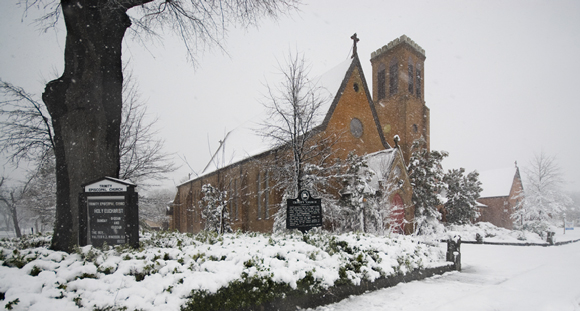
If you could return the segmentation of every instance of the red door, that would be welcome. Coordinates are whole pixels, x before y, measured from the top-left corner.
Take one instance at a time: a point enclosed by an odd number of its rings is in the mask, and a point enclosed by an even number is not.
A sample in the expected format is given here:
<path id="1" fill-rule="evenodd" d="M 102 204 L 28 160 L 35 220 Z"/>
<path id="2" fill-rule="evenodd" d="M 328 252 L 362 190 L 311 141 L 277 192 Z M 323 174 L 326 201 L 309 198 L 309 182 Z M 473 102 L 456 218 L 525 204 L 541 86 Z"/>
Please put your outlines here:
<path id="1" fill-rule="evenodd" d="M 392 232 L 404 234 L 404 204 L 402 199 L 399 194 L 394 194 L 391 204 L 391 223 L 393 227 Z"/>

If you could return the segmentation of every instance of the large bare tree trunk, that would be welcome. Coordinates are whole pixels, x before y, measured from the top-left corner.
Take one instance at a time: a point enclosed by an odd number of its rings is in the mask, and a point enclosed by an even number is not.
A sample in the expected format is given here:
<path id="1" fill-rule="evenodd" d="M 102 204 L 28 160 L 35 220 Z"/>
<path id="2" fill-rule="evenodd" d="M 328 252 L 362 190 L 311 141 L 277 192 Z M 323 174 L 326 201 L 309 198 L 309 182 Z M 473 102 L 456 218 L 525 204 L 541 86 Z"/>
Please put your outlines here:
<path id="1" fill-rule="evenodd" d="M 81 184 L 106 176 L 119 177 L 119 141 L 122 106 L 122 86 L 123 82 L 121 54 L 121 44 L 126 30 L 131 24 L 124 7 L 107 5 L 104 0 L 62 0 L 61 3 L 67 31 L 64 72 L 61 77 L 48 83 L 43 94 L 43 100 L 52 118 L 55 135 L 55 145 L 57 188 L 57 206 L 52 248 L 56 250 L 71 251 L 73 246 L 78 243 L 78 195 L 81 190 Z"/>

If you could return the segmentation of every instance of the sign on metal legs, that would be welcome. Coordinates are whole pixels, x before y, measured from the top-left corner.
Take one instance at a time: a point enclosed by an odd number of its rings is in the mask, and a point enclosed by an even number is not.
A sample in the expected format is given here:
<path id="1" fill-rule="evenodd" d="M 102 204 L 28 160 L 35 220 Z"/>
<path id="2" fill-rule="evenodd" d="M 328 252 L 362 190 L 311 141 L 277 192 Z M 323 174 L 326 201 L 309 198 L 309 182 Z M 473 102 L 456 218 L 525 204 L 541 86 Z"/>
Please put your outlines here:
<path id="1" fill-rule="evenodd" d="M 318 227 L 322 226 L 322 216 L 321 199 L 313 199 L 308 190 L 301 190 L 299 193 L 298 198 L 294 199 L 287 199 L 287 210 L 286 225 L 287 229 L 297 229 L 304 232 L 314 227 Z"/>

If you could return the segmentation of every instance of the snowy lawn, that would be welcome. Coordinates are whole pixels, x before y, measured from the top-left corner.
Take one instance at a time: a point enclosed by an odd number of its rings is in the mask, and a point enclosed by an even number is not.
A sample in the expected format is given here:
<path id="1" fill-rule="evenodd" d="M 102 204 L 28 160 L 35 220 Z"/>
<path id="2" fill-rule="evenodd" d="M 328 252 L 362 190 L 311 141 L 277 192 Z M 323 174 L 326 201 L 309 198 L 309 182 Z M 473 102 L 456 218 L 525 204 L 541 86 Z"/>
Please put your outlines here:
<path id="1" fill-rule="evenodd" d="M 527 243 L 542 244 L 547 244 L 545 236 L 541 237 L 535 233 L 525 231 L 511 230 L 500 228 L 486 222 L 482 222 L 474 225 L 452 225 L 447 227 L 445 233 L 439 236 L 440 239 L 447 239 L 448 235 L 452 233 L 459 234 L 463 241 L 476 241 L 476 234 L 480 234 L 485 242 L 493 242 L 516 243 L 523 244 Z M 575 230 L 568 230 L 564 232 L 564 228 L 552 227 L 551 230 L 557 234 L 554 236 L 555 242 L 571 241 L 572 240 L 580 239 L 580 228 L 575 228 Z"/>
<path id="2" fill-rule="evenodd" d="M 443 248 L 428 246 L 406 236 L 396 236 L 389 238 L 360 234 L 331 235 L 327 234 L 291 234 L 277 235 L 255 234 L 227 234 L 222 237 L 210 234 L 192 235 L 172 233 L 144 234 L 141 239 L 142 248 L 137 250 L 120 247 L 108 247 L 104 250 L 86 246 L 71 254 L 51 251 L 46 248 L 50 237 L 25 238 L 24 243 L 16 240 L 0 241 L 0 292 L 3 296 L 2 305 L 13 310 L 123 310 L 178 310 L 189 302 L 194 309 L 218 296 L 220 302 L 238 306 L 293 294 L 319 291 L 333 285 L 348 283 L 357 284 L 363 279 L 374 280 L 379 277 L 408 272 L 414 269 L 445 265 Z"/>
<path id="3" fill-rule="evenodd" d="M 401 310 L 406 311 L 417 311 L 440 310 L 450 311 L 481 310 L 489 311 L 494 310 L 516 311 L 543 310 L 566 311 L 580 310 L 580 241 L 566 245 L 545 247 L 537 246 L 510 246 L 467 244 L 462 245 L 462 272 L 451 272 L 420 281 L 401 284 L 397 286 L 350 298 L 335 304 L 319 307 L 315 311 L 350 311 L 354 310 L 377 311 Z M 565 236 L 569 238 L 579 235 L 568 231 Z M 575 228 L 576 233 L 580 228 Z"/>

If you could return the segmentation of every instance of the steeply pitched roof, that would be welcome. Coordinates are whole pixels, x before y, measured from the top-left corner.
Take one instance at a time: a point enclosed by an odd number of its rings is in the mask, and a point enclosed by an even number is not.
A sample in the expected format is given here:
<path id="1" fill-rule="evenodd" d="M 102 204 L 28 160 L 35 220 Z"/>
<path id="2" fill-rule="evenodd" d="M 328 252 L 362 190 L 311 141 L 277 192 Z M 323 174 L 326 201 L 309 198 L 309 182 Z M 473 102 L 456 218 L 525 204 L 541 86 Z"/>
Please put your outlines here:
<path id="1" fill-rule="evenodd" d="M 515 176 L 519 173 L 516 167 L 507 167 L 509 168 L 504 168 L 485 171 L 479 173 L 479 179 L 482 184 L 482 191 L 480 195 L 481 198 L 490 197 L 509 196 Z"/>
<path id="2" fill-rule="evenodd" d="M 391 147 L 387 142 L 384 136 L 377 113 L 372 100 L 370 91 L 368 87 L 360 61 L 357 55 L 355 55 L 350 62 L 349 66 L 345 73 L 343 73 L 342 80 L 338 89 L 334 94 L 334 98 L 328 108 L 327 113 L 320 127 L 321 130 L 324 130 L 328 124 L 344 91 L 351 76 L 355 69 L 358 69 L 365 93 L 367 97 L 367 102 L 372 113 L 376 128 L 384 148 L 389 150 Z M 330 73 L 337 75 L 333 77 L 338 77 L 339 73 L 338 69 L 344 70 L 345 64 L 348 62 L 344 62 L 327 73 Z M 333 83 L 331 87 L 335 88 L 336 80 L 333 80 Z M 319 80 L 322 82 L 325 80 L 321 79 Z"/>

